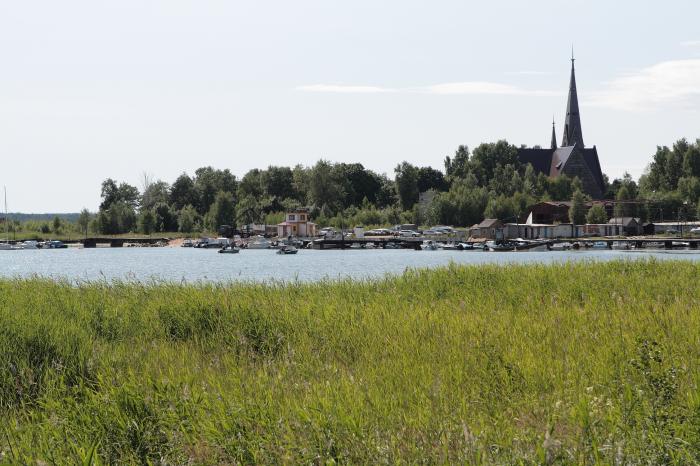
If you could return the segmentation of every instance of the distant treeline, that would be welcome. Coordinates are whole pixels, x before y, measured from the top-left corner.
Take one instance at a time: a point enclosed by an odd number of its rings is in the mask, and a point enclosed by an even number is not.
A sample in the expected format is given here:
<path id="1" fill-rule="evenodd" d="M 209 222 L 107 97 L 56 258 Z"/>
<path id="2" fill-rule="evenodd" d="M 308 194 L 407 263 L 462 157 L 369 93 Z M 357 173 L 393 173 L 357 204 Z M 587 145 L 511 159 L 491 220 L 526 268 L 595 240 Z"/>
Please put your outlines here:
<path id="1" fill-rule="evenodd" d="M 112 179 L 104 180 L 101 187 L 101 203 L 95 215 L 84 210 L 76 221 L 81 225 L 78 230 L 88 229 L 101 234 L 170 232 L 177 231 L 187 233 L 216 230 L 220 225 L 241 225 L 253 223 L 275 224 L 283 219 L 284 211 L 299 207 L 309 207 L 313 220 L 320 225 L 347 226 L 358 224 L 373 226 L 407 223 L 469 226 L 487 217 L 513 221 L 527 214 L 529 206 L 544 200 L 572 200 L 575 206 L 571 210 L 572 222 L 607 222 L 603 209 L 594 209 L 587 220 L 583 205 L 586 200 L 580 180 L 562 176 L 551 178 L 518 161 L 516 147 L 503 140 L 494 143 L 483 143 L 471 151 L 465 146 L 459 146 L 453 155 L 445 158 L 443 170 L 402 162 L 396 166 L 392 177 L 369 170 L 359 163 L 334 163 L 321 159 L 313 166 L 270 166 L 266 169 L 252 169 L 239 179 L 229 169 L 199 168 L 191 175 L 183 173 L 171 183 L 144 176 L 141 188 Z M 643 176 L 637 182 L 628 174 L 611 182 L 604 176 L 606 198 L 638 203 L 620 203 L 615 209 L 615 215 L 637 216 L 645 220 L 696 217 L 700 198 L 700 141 L 691 144 L 683 138 L 670 147 L 660 146 Z"/>
<path id="2" fill-rule="evenodd" d="M 81 213 L 44 213 L 38 214 L 16 213 L 11 212 L 7 215 L 9 219 L 20 222 L 26 222 L 30 221 L 39 222 L 52 222 L 57 216 L 61 221 L 76 223 Z M 0 213 L 0 218 L 5 216 L 1 213 Z"/>

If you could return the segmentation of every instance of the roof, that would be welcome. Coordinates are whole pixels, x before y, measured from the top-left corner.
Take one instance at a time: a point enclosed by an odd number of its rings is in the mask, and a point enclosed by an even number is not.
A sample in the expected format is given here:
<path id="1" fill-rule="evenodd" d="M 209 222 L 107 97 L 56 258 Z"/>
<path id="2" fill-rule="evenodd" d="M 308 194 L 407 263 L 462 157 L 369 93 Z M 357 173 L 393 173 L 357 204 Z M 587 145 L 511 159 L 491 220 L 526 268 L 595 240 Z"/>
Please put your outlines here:
<path id="1" fill-rule="evenodd" d="M 553 149 L 522 148 L 517 149 L 517 156 L 519 161 L 524 164 L 531 164 L 536 172 L 541 173 L 549 174 L 551 164 Z"/>
<path id="2" fill-rule="evenodd" d="M 485 219 L 476 227 L 481 228 L 488 228 L 493 227 L 501 223 L 498 219 Z"/>
<path id="3" fill-rule="evenodd" d="M 574 150 L 575 146 L 569 146 L 567 147 L 561 147 L 554 150 L 552 156 L 551 162 L 549 170 L 549 175 L 553 177 L 557 176 L 562 173 L 563 168 L 565 167 L 566 163 Z"/>
<path id="4" fill-rule="evenodd" d="M 603 192 L 604 186 L 604 179 L 600 165 L 596 147 L 588 148 L 583 148 L 578 145 L 573 146 L 561 147 L 555 149 L 521 148 L 517 149 L 517 156 L 519 161 L 523 164 L 531 164 L 537 173 L 543 173 L 548 176 L 555 177 L 560 175 L 570 157 L 575 152 L 580 153 L 596 182 Z"/>

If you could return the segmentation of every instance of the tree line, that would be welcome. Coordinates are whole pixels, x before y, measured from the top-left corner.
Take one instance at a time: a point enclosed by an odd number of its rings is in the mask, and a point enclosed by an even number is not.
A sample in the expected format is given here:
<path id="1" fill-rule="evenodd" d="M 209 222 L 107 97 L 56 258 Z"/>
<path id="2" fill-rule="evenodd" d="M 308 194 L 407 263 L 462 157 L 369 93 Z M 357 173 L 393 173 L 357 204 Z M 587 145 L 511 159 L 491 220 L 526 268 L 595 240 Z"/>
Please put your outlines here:
<path id="1" fill-rule="evenodd" d="M 418 166 L 405 161 L 396 166 L 392 178 L 366 168 L 360 163 L 334 163 L 321 159 L 312 166 L 270 166 L 266 169 L 252 169 L 239 179 L 229 169 L 199 168 L 191 175 L 183 173 L 170 183 L 144 176 L 141 188 L 111 179 L 103 180 L 101 187 L 101 202 L 98 212 L 89 218 L 89 226 L 95 233 L 114 234 L 137 231 L 142 233 L 215 231 L 220 225 L 273 224 L 280 222 L 286 210 L 307 206 L 318 224 L 336 226 L 357 224 L 378 225 L 405 223 L 469 226 L 486 218 L 515 221 L 523 216 L 531 205 L 545 200 L 572 200 L 571 218 L 578 223 L 602 223 L 607 220 L 604 209 L 597 208 L 587 211 L 582 207 L 588 199 L 584 194 L 580 180 L 563 175 L 553 179 L 518 161 L 516 147 L 504 140 L 483 144 L 471 151 L 467 146 L 459 146 L 453 155 L 445 157 L 443 170 Z M 651 163 L 638 182 L 628 174 L 610 182 L 604 174 L 606 199 L 626 201 L 615 206 L 615 215 L 641 217 L 645 220 L 669 219 L 679 215 L 696 217 L 700 198 L 700 140 L 691 144 L 682 138 L 671 147 L 659 146 Z"/>

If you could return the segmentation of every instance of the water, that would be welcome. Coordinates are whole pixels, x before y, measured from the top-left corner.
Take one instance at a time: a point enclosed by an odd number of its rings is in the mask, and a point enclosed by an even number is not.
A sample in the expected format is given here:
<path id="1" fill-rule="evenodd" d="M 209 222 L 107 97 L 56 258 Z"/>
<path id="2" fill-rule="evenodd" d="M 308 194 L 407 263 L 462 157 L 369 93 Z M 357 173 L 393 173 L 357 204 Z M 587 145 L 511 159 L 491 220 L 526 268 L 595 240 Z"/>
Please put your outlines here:
<path id="1" fill-rule="evenodd" d="M 216 250 L 206 250 L 187 248 L 100 248 L 92 249 L 71 248 L 62 250 L 40 250 L 0 251 L 0 277 L 23 277 L 40 276 L 78 281 L 93 280 L 184 281 L 188 282 L 269 281 L 314 281 L 326 278 L 350 278 L 361 279 L 382 277 L 388 274 L 400 274 L 409 268 L 430 268 L 447 265 L 451 262 L 460 264 L 503 263 L 543 263 L 585 260 L 602 260 L 644 258 L 700 260 L 700 251 L 680 250 L 673 251 L 635 250 L 630 251 L 602 250 L 535 252 L 429 251 L 397 250 L 302 250 L 296 255 L 279 255 L 272 250 L 244 250 L 237 254 L 218 254 Z"/>

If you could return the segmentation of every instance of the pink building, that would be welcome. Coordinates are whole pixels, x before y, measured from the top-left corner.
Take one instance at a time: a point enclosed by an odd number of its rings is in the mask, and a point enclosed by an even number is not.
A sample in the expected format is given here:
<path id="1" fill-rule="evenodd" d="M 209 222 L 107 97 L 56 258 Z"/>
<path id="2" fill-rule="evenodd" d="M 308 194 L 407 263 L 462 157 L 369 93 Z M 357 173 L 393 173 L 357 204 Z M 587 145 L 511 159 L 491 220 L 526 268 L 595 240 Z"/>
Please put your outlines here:
<path id="1" fill-rule="evenodd" d="M 304 209 L 296 209 L 285 214 L 285 221 L 277 225 L 277 236 L 281 238 L 285 238 L 289 236 L 302 237 L 312 237 L 316 235 L 316 224 L 310 221 L 308 210 Z"/>

